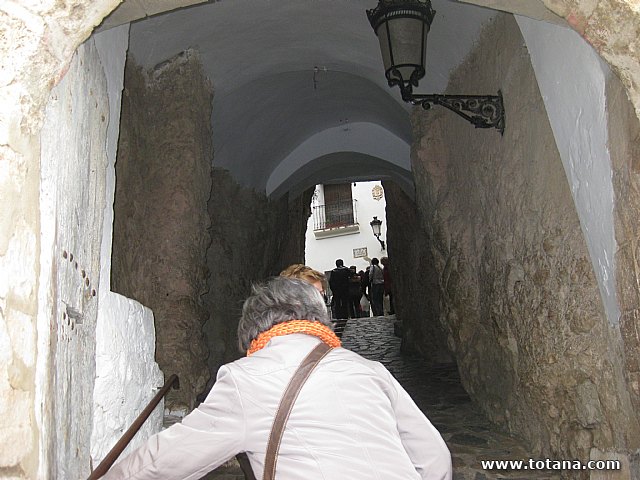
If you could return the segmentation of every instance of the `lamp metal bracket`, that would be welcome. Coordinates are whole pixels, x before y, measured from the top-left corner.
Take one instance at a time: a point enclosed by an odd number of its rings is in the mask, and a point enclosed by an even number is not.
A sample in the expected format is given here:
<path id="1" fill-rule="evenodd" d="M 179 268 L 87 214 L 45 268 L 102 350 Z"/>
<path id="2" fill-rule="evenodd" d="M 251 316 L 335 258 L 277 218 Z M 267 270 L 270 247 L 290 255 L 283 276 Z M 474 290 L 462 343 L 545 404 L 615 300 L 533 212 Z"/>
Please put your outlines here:
<path id="1" fill-rule="evenodd" d="M 432 105 L 440 105 L 448 109 L 467 120 L 477 128 L 496 128 L 503 135 L 505 126 L 505 117 L 502 93 L 498 90 L 498 95 L 458 95 L 436 94 L 414 94 L 410 85 L 404 85 L 400 83 L 401 92 L 403 100 L 414 105 L 420 105 L 426 110 L 430 109 Z"/>

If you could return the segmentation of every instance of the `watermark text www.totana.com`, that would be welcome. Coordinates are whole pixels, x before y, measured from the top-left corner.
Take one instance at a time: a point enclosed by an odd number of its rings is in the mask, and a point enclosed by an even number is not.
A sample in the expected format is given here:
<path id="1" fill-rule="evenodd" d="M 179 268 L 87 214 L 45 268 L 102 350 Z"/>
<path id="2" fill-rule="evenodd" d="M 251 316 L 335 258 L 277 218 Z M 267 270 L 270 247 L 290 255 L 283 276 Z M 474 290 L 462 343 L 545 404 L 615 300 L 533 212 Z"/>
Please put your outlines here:
<path id="1" fill-rule="evenodd" d="M 578 460 L 531 459 L 525 460 L 481 460 L 481 465 L 484 470 L 549 470 L 553 471 L 570 470 L 592 470 L 596 471 L 617 470 L 621 470 L 621 462 L 618 460 L 591 460 L 587 462 L 582 462 Z"/>

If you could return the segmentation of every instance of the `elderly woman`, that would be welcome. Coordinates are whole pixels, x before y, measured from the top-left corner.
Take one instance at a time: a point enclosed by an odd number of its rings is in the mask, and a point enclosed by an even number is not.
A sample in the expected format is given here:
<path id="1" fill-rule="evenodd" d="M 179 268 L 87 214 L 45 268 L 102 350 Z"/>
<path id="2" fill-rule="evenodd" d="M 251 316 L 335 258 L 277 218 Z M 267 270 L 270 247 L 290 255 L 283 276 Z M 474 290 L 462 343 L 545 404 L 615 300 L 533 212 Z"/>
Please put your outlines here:
<path id="1" fill-rule="evenodd" d="M 451 461 L 449 452 L 441 436 L 388 371 L 379 363 L 367 360 L 353 352 L 340 347 L 340 342 L 331 330 L 326 308 L 319 291 L 306 281 L 277 277 L 254 288 L 251 296 L 245 301 L 238 331 L 240 348 L 247 353 L 246 357 L 221 367 L 216 382 L 206 400 L 181 422 L 150 438 L 147 443 L 114 466 L 104 479 L 198 479 L 242 451 L 247 453 L 257 478 L 262 478 L 269 435 L 282 396 L 294 372 L 306 356 L 323 341 L 331 348 L 313 370 L 299 393 L 285 427 L 278 453 L 275 478 L 279 480 L 321 479 L 328 480 L 405 480 L 416 479 L 447 480 L 451 478 Z"/>

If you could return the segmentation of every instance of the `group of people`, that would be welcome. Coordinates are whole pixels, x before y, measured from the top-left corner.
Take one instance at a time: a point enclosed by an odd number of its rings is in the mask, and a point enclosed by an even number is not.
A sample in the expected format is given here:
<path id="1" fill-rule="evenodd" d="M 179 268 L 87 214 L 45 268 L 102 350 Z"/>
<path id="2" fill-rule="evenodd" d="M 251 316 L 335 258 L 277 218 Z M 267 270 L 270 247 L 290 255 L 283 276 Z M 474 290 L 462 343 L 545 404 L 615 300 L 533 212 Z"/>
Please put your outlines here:
<path id="1" fill-rule="evenodd" d="M 329 284 L 332 294 L 332 303 L 333 317 L 339 319 L 358 318 L 369 314 L 363 307 L 363 303 L 370 305 L 373 316 L 380 316 L 385 314 L 384 301 L 386 295 L 389 300 L 388 314 L 394 314 L 393 291 L 388 256 L 381 259 L 371 258 L 371 265 L 364 270 L 357 272 L 356 266 L 346 267 L 342 258 L 335 261 L 336 267 L 331 272 L 329 279 Z"/>
<path id="2" fill-rule="evenodd" d="M 245 453 L 256 478 L 274 478 L 278 480 L 321 479 L 450 480 L 452 475 L 451 456 L 442 437 L 402 387 L 382 364 L 364 358 L 342 346 L 332 329 L 323 293 L 324 274 L 303 265 L 294 265 L 283 271 L 281 275 L 253 286 L 251 294 L 244 303 L 238 327 L 238 345 L 245 356 L 220 368 L 214 385 L 204 401 L 180 422 L 157 434 L 110 469 L 104 479 L 198 479 L 239 453 Z M 297 371 L 317 351 L 323 351 L 300 390 L 286 419 L 274 462 L 273 455 L 267 455 L 281 405 L 286 404 L 284 394 Z"/>

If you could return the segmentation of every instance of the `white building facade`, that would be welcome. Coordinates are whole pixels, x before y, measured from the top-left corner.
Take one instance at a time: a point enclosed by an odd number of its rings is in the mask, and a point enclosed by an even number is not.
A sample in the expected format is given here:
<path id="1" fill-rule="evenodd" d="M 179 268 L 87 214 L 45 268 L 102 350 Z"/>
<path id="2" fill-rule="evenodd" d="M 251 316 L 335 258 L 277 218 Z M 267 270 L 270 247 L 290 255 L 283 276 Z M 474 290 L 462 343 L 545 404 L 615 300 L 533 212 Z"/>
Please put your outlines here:
<path id="1" fill-rule="evenodd" d="M 387 256 L 386 247 L 386 218 L 385 211 L 386 205 L 383 188 L 380 181 L 370 181 L 353 183 L 317 185 L 312 202 L 312 214 L 309 219 L 306 236 L 305 263 L 314 269 L 325 272 L 334 269 L 336 259 L 342 258 L 346 267 L 355 265 L 358 271 L 363 270 L 369 265 L 369 259 Z M 382 222 L 380 240 L 375 237 L 370 223 L 375 217 Z M 380 241 L 385 242 L 384 250 Z"/>

